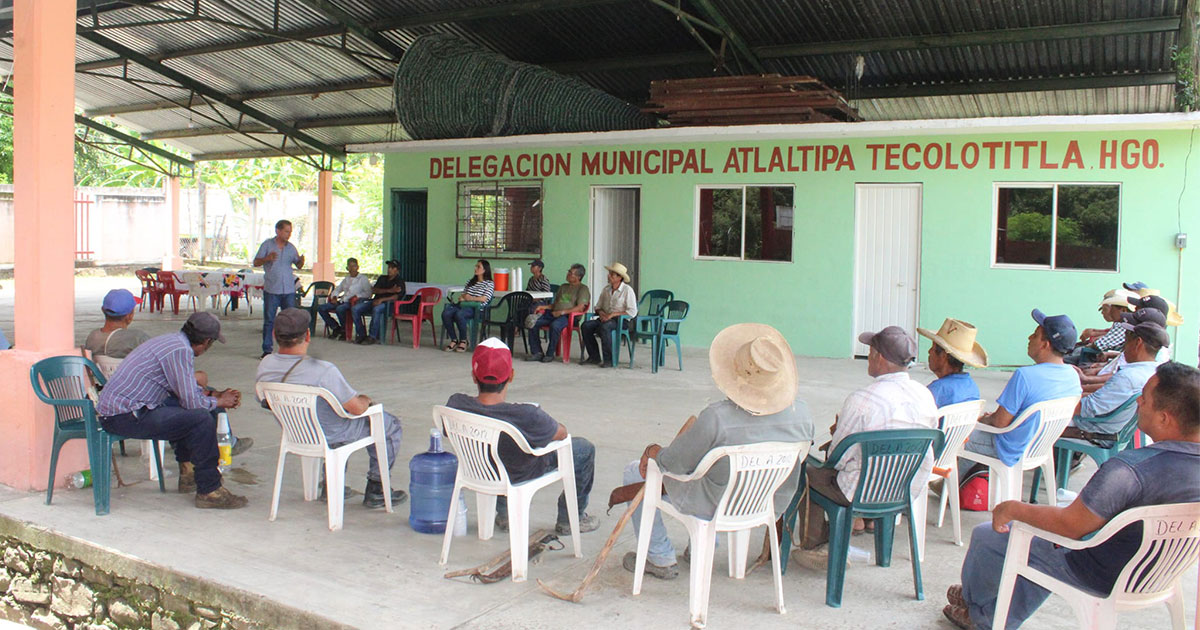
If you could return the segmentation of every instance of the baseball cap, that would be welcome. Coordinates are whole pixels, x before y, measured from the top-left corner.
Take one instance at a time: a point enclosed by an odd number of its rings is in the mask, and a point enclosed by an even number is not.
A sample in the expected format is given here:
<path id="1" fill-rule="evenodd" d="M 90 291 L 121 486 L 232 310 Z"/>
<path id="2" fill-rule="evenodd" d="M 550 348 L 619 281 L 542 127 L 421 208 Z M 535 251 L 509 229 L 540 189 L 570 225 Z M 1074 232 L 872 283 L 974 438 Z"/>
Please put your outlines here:
<path id="1" fill-rule="evenodd" d="M 190 324 L 195 331 L 201 336 L 207 339 L 216 339 L 222 343 L 226 342 L 225 337 L 220 333 L 221 325 L 217 317 L 210 313 L 201 311 L 194 313 L 188 317 L 185 325 Z"/>
<path id="2" fill-rule="evenodd" d="M 530 267 L 538 267 L 544 269 L 545 265 L 544 261 L 540 259 L 533 259 L 529 264 Z"/>
<path id="3" fill-rule="evenodd" d="M 385 265 L 389 267 L 394 267 L 397 269 L 401 269 L 401 263 L 396 259 L 392 259 L 385 262 Z"/>
<path id="4" fill-rule="evenodd" d="M 1063 353 L 1069 352 L 1074 348 L 1077 335 L 1076 328 L 1068 316 L 1064 315 L 1047 316 L 1038 309 L 1033 309 L 1031 314 L 1033 318 L 1043 330 L 1046 337 L 1056 351 Z"/>
<path id="5" fill-rule="evenodd" d="M 1165 315 L 1170 311 L 1170 307 L 1165 299 L 1157 295 L 1148 295 L 1140 297 L 1129 297 L 1127 301 L 1137 309 L 1150 308 L 1156 309 Z"/>
<path id="6" fill-rule="evenodd" d="M 1136 282 L 1128 283 L 1130 282 L 1123 283 L 1123 287 L 1128 290 L 1137 293 L 1142 290 L 1149 289 L 1149 286 L 1145 283 L 1141 281 L 1134 281 Z"/>
<path id="7" fill-rule="evenodd" d="M 1131 313 L 1126 313 L 1122 315 L 1122 321 L 1118 322 L 1118 326 L 1128 331 L 1132 331 L 1137 326 L 1143 323 L 1152 323 L 1156 324 L 1160 327 L 1166 327 L 1166 316 L 1163 312 L 1153 308 L 1143 308 Z"/>
<path id="8" fill-rule="evenodd" d="M 1159 348 L 1170 346 L 1170 338 L 1164 327 L 1154 322 L 1145 322 L 1138 324 L 1131 329 L 1131 334 Z"/>
<path id="9" fill-rule="evenodd" d="M 906 366 L 915 359 L 917 347 L 914 339 L 903 329 L 897 326 L 889 326 L 875 333 L 863 332 L 858 337 L 858 341 L 875 349 L 888 361 L 897 365 Z"/>
<path id="10" fill-rule="evenodd" d="M 108 292 L 105 296 L 102 303 L 102 311 L 105 315 L 117 317 L 127 315 L 132 312 L 137 305 L 141 303 L 140 299 L 136 297 L 129 291 L 125 289 L 115 289 Z"/>
<path id="11" fill-rule="evenodd" d="M 472 356 L 472 374 L 476 381 L 483 383 L 494 384 L 507 382 L 513 373 L 512 362 L 512 354 L 508 346 L 498 338 L 492 337 L 479 343 L 474 350 Z"/>
<path id="12" fill-rule="evenodd" d="M 274 325 L 273 329 L 275 337 L 295 337 L 301 335 L 309 329 L 311 319 L 307 311 L 297 308 L 287 308 L 278 313 L 274 321 Z"/>

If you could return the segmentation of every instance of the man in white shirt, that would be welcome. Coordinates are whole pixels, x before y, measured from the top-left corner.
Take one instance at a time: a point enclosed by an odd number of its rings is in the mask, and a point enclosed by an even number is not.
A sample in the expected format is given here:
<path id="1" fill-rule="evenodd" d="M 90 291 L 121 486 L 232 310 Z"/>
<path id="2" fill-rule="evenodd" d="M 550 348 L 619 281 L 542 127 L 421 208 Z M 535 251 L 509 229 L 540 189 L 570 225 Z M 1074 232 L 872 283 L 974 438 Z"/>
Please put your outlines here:
<path id="1" fill-rule="evenodd" d="M 367 277 L 359 274 L 359 264 L 357 258 L 348 258 L 346 268 L 348 273 L 329 296 L 327 302 L 318 306 L 317 311 L 330 329 L 330 337 L 336 339 L 345 339 L 344 334 L 351 298 L 357 297 L 361 300 L 371 297 L 371 283 Z M 337 318 L 336 322 L 330 312 L 336 313 Z"/>
<path id="2" fill-rule="evenodd" d="M 937 428 L 938 411 L 933 396 L 925 386 L 911 379 L 908 373 L 908 365 L 915 359 L 917 347 L 914 339 L 900 327 L 890 326 L 876 333 L 865 332 L 859 335 L 859 341 L 869 346 L 868 374 L 876 380 L 847 396 L 831 430 L 832 440 L 829 447 L 832 452 L 842 440 L 852 435 L 866 431 Z M 862 463 L 860 447 L 853 446 L 843 454 L 835 469 L 819 468 L 811 465 L 806 467 L 807 481 L 812 490 L 840 504 L 848 506 L 858 484 Z M 814 502 L 809 502 L 807 528 L 802 544 L 807 550 L 828 542 L 828 526 L 824 519 L 824 510 Z M 931 452 L 925 458 L 913 481 L 911 490 L 915 496 L 924 486 L 932 469 L 933 459 Z M 855 530 L 860 529 L 856 521 Z"/>
<path id="3" fill-rule="evenodd" d="M 580 328 L 585 350 L 584 365 L 591 364 L 604 368 L 614 366 L 614 350 L 612 346 L 612 335 L 617 326 L 621 316 L 632 318 L 637 316 L 637 296 L 629 284 L 630 280 L 626 267 L 621 262 L 616 262 L 604 268 L 608 271 L 608 283 L 602 291 L 596 303 L 595 317 L 583 323 Z M 600 348 L 596 347 L 598 336 Z"/>

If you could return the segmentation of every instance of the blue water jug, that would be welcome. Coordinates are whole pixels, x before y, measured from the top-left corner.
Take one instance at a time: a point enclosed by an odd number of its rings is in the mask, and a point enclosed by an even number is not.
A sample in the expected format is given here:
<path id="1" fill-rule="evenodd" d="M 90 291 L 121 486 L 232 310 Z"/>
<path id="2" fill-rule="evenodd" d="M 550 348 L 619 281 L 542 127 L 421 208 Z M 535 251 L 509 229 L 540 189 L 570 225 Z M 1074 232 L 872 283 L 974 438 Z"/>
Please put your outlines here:
<path id="1" fill-rule="evenodd" d="M 457 470 L 457 458 L 453 454 L 443 451 L 441 444 L 441 433 L 436 429 L 431 429 L 430 447 L 427 452 L 415 455 L 410 462 L 410 525 L 416 532 L 440 534 L 445 532 Z"/>

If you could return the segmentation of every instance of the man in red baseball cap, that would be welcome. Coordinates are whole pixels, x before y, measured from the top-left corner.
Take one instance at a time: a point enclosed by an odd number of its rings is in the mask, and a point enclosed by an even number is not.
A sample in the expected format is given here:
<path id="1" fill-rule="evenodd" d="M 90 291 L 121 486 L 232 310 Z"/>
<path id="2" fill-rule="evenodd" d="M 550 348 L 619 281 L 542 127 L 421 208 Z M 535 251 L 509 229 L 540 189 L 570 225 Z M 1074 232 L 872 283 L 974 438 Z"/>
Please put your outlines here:
<path id="1" fill-rule="evenodd" d="M 535 404 L 506 402 L 507 388 L 514 378 L 511 349 L 497 338 L 491 337 L 477 344 L 472 356 L 472 376 L 478 391 L 476 396 L 459 393 L 452 395 L 446 403 L 449 407 L 507 422 L 519 430 L 532 448 L 540 448 L 552 441 L 563 439 L 569 434 L 565 426 L 558 422 L 540 407 Z M 599 527 L 599 519 L 585 512 L 593 482 L 595 454 L 595 447 L 590 441 L 578 436 L 572 436 L 572 443 L 580 532 L 591 532 Z M 499 444 L 499 456 L 508 473 L 511 483 L 516 484 L 539 477 L 558 466 L 556 454 L 537 457 L 525 453 L 506 435 L 502 435 Z M 565 496 L 560 494 L 555 532 L 560 535 L 571 534 Z M 496 527 L 503 531 L 508 530 L 508 517 L 505 497 L 501 496 L 497 502 Z"/>

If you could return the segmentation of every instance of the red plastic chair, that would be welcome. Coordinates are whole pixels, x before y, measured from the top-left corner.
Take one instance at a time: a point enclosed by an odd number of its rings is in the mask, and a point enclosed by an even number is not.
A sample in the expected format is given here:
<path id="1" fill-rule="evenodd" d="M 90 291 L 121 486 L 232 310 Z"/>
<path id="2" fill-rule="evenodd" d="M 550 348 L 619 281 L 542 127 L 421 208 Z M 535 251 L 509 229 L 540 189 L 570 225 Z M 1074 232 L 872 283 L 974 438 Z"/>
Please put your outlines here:
<path id="1" fill-rule="evenodd" d="M 150 311 L 153 313 L 157 304 L 161 311 L 161 295 L 159 291 L 155 274 L 146 270 L 136 270 L 135 275 L 141 283 L 141 303 L 139 310 L 145 309 L 148 300 Z"/>
<path id="2" fill-rule="evenodd" d="M 393 340 L 399 341 L 398 320 L 411 321 L 412 330 L 413 348 L 418 348 L 420 345 L 422 321 L 430 321 L 433 341 L 437 342 L 436 326 L 433 312 L 436 305 L 442 298 L 442 290 L 435 287 L 424 287 L 405 300 L 395 302 L 393 308 L 392 333 Z M 400 305 L 412 304 L 420 299 L 420 305 L 417 313 L 400 313 Z"/>
<path id="3" fill-rule="evenodd" d="M 590 304 L 586 304 L 582 312 L 572 313 L 568 314 L 568 322 L 567 326 L 563 328 L 558 346 L 558 354 L 561 356 L 564 363 L 568 363 L 570 359 L 570 353 L 571 339 L 574 334 L 580 335 L 580 346 L 583 347 L 583 343 L 580 328 L 586 314 L 590 308 Z M 549 326 L 542 326 L 536 334 L 540 334 L 540 330 L 549 330 Z"/>
<path id="4" fill-rule="evenodd" d="M 344 336 L 346 341 L 353 341 L 354 339 L 355 320 L 354 315 L 354 307 L 359 301 L 359 296 L 353 296 L 349 299 L 348 303 L 350 307 L 347 313 L 347 324 L 344 328 Z M 366 315 L 364 315 L 364 326 L 366 326 L 365 319 Z"/>
<path id="5" fill-rule="evenodd" d="M 180 296 L 186 296 L 189 292 L 187 288 L 180 288 L 176 286 L 176 282 L 181 282 L 173 272 L 169 271 L 160 271 L 157 275 L 157 282 L 159 294 L 158 298 L 160 311 L 165 309 L 165 297 L 170 296 L 172 301 L 173 313 L 178 315 L 179 309 Z"/>

